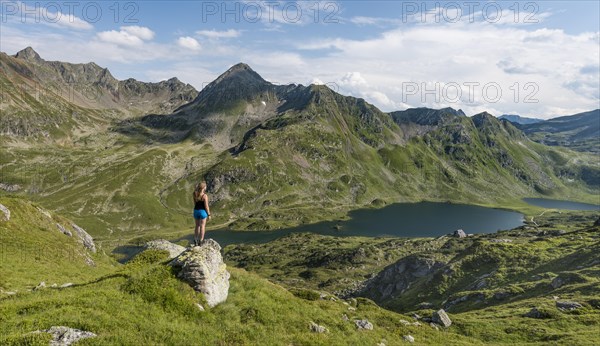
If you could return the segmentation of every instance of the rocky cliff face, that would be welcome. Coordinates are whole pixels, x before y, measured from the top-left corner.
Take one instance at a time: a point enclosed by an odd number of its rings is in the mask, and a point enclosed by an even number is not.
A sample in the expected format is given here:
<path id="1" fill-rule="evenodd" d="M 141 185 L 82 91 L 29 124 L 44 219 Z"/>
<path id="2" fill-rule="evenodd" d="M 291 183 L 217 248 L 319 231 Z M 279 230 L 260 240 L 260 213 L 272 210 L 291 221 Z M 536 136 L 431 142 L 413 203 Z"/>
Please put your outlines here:
<path id="1" fill-rule="evenodd" d="M 376 301 L 383 301 L 397 297 L 410 288 L 417 281 L 430 279 L 432 274 L 444 266 L 446 264 L 432 259 L 419 256 L 409 256 L 387 267 L 373 278 L 368 281 L 362 290 L 359 295 L 367 297 Z"/>

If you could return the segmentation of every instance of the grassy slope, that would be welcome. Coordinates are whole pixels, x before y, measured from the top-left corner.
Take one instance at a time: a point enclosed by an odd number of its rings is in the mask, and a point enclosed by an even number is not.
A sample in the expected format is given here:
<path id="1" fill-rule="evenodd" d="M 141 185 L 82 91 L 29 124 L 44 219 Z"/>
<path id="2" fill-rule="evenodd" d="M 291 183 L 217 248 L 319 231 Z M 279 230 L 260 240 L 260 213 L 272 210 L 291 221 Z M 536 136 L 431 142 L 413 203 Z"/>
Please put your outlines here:
<path id="1" fill-rule="evenodd" d="M 585 308 L 573 313 L 558 312 L 547 293 L 480 307 L 473 306 L 449 313 L 454 323 L 448 330 L 437 331 L 425 324 L 418 326 L 404 326 L 399 319 L 413 321 L 410 317 L 382 309 L 365 299 L 349 300 L 350 307 L 342 301 L 321 300 L 309 290 L 297 290 L 293 293 L 254 274 L 229 266 L 232 275 L 229 299 L 225 302 L 202 313 L 194 304 L 203 302 L 203 297 L 175 277 L 175 273 L 165 263 L 166 252 L 146 251 L 124 266 L 111 267 L 111 262 L 100 254 L 94 260 L 102 264 L 102 270 L 74 278 L 57 271 L 57 266 L 50 267 L 36 261 L 27 263 L 27 272 L 40 276 L 49 270 L 65 276 L 60 282 L 72 280 L 76 284 L 69 288 L 34 291 L 20 290 L 16 296 L 0 295 L 0 344 L 47 344 L 47 335 L 27 335 L 30 331 L 63 325 L 95 332 L 99 337 L 81 341 L 80 344 L 201 344 L 238 345 L 268 344 L 321 345 L 373 345 L 385 340 L 386 345 L 403 345 L 402 336 L 410 333 L 419 344 L 448 345 L 501 344 L 538 344 L 591 345 L 598 341 L 599 313 L 597 304 L 599 288 L 589 289 L 591 281 L 568 285 L 552 292 L 564 299 L 572 299 L 584 303 Z M 324 252 L 338 248 L 334 242 L 342 242 L 342 250 L 353 242 L 376 249 L 383 249 L 384 239 L 334 239 L 316 239 Z M 23 201 L 2 199 L 3 204 L 11 207 L 16 221 L 27 223 L 20 217 L 38 212 L 35 207 Z M 549 319 L 537 320 L 521 316 L 533 306 L 537 306 L 550 314 Z M 354 318 L 366 318 L 375 325 L 374 331 L 358 331 L 352 322 Z M 23 236 L 18 243 L 26 257 L 33 257 L 38 250 L 25 245 L 34 240 Z M 534 248 L 531 252 L 552 257 L 552 249 L 560 249 L 570 244 L 559 246 Z M 311 320 L 330 329 L 327 334 L 316 334 L 309 331 Z M 54 264 L 62 264 L 72 260 L 59 251 L 53 260 Z M 597 234 L 597 229 L 579 242 L 586 243 Z M 424 247 L 432 246 L 425 240 L 413 240 Z M 591 268 L 586 268 L 588 278 L 598 274 Z M 538 221 L 547 223 L 557 216 L 553 215 Z M 23 270 L 9 274 L 14 278 L 23 275 Z M 274 252 L 277 243 L 265 244 Z M 74 262 L 72 266 L 81 268 L 85 264 Z M 294 264 L 281 266 L 294 271 Z M 350 322 L 342 320 L 343 314 L 349 315 Z M 420 310 L 421 315 L 429 314 L 432 310 Z M 35 230 L 39 234 L 51 230 Z M 589 216 L 578 222 L 588 222 Z M 53 216 L 58 222 L 65 219 Z M 370 258 L 371 252 L 367 251 L 366 259 Z M 359 264 L 355 270 L 365 269 Z M 32 281 L 24 278 L 22 284 Z M 288 256 L 282 251 L 280 258 Z"/>
<path id="2" fill-rule="evenodd" d="M 49 217 L 34 205 L 21 199 L 9 198 L 0 198 L 0 203 L 7 207 L 11 212 L 11 219 L 0 223 L 0 288 L 6 291 L 22 291 L 34 287 L 44 280 L 47 285 L 57 284 L 61 285 L 65 283 L 91 279 L 112 270 L 112 262 L 105 256 L 87 251 L 75 236 L 69 237 L 58 230 L 57 223 L 61 225 L 74 234 L 71 221 L 52 212 Z M 86 265 L 86 258 L 90 258 L 95 262 L 95 266 Z M 102 248 L 97 250 L 102 253 Z"/>
<path id="3" fill-rule="evenodd" d="M 0 202 L 11 210 L 12 220 L 0 226 L 2 244 L 7 251 L 2 253 L 2 287 L 18 290 L 16 295 L 0 294 L 0 345 L 46 344 L 48 339 L 45 335 L 27 335 L 32 331 L 56 325 L 64 325 L 94 332 L 98 338 L 81 341 L 80 345 L 143 344 L 195 344 L 244 345 L 248 344 L 373 345 L 385 340 L 388 345 L 399 345 L 402 335 L 411 334 L 421 342 L 439 344 L 446 340 L 454 344 L 472 344 L 478 341 L 452 332 L 437 332 L 427 326 L 417 327 L 401 325 L 398 320 L 410 318 L 380 308 L 367 300 L 361 300 L 351 303 L 356 310 L 352 311 L 341 300 L 312 300 L 311 294 L 298 297 L 281 287 L 246 271 L 229 267 L 232 274 L 228 301 L 202 313 L 194 304 L 203 302 L 202 295 L 192 290 L 190 286 L 178 280 L 170 267 L 165 264 L 166 253 L 155 251 L 144 252 L 126 265 L 117 265 L 100 252 L 94 258 L 98 267 L 91 268 L 69 250 L 78 251 L 81 246 L 54 229 L 54 222 L 67 222 L 64 218 L 53 214 L 51 221 L 33 205 L 23 200 L 2 198 Z M 42 279 L 50 283 L 74 282 L 74 286 L 63 288 L 50 288 L 34 291 L 27 289 Z M 375 325 L 374 331 L 359 331 L 354 325 L 353 318 L 367 319 Z M 327 334 L 315 334 L 308 329 L 311 320 L 330 329 Z M 39 241 L 43 241 L 48 249 L 40 259 Z M 342 314 L 347 314 L 351 321 L 343 321 Z"/>
<path id="4" fill-rule="evenodd" d="M 599 216 L 593 212 L 549 212 L 535 218 L 540 227 L 536 230 L 532 227 L 463 239 L 448 238 L 434 239 L 399 239 L 337 238 L 306 234 L 295 234 L 266 244 L 229 246 L 225 250 L 225 258 L 233 265 L 242 267 L 289 287 L 344 293 L 389 265 L 412 255 L 436 260 L 447 264 L 441 269 L 412 282 L 407 290 L 393 298 L 380 298 L 373 290 L 359 293 L 374 298 L 379 304 L 400 312 L 416 311 L 425 316 L 432 310 L 419 310 L 418 304 L 426 301 L 436 307 L 443 306 L 462 321 L 456 327 L 463 333 L 491 344 L 512 343 L 547 343 L 592 345 L 600 341 L 600 263 L 597 259 L 600 242 L 600 227 L 589 227 Z M 563 300 L 574 300 L 584 304 L 584 309 L 570 313 L 561 312 L 555 306 L 553 295 Z M 549 313 L 549 319 L 539 320 L 523 317 L 533 306 Z M 569 282 L 560 288 L 553 288 L 551 282 L 557 276 Z M 511 239 L 513 243 L 492 243 L 491 239 Z M 486 273 L 485 284 L 477 287 Z M 559 229 L 568 232 L 558 236 Z M 544 230 L 548 235 L 540 235 Z"/>

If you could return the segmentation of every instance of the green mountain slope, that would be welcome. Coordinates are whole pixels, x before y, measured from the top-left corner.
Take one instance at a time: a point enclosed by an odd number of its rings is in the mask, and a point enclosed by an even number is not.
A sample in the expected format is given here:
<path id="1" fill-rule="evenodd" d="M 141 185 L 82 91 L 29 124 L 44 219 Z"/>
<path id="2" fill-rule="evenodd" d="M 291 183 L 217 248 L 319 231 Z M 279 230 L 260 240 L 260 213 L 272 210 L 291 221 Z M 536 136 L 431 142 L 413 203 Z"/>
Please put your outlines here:
<path id="1" fill-rule="evenodd" d="M 578 151 L 591 152 L 596 154 L 600 153 L 600 108 L 593 111 L 555 118 L 541 122 L 519 126 L 528 136 L 537 142 L 553 146 L 564 146 Z"/>
<path id="2" fill-rule="evenodd" d="M 332 97 L 320 101 L 310 100 L 304 108 L 291 110 L 268 121 L 251 132 L 237 149 L 209 170 L 206 177 L 215 196 L 216 209 L 236 210 L 236 216 L 245 216 L 254 229 L 272 227 L 261 220 L 285 220 L 277 211 L 283 208 L 294 208 L 293 218 L 302 222 L 315 221 L 312 211 L 315 206 L 333 209 L 347 205 L 366 206 L 374 203 L 425 199 L 463 201 L 471 203 L 491 203 L 531 195 L 557 196 L 566 191 L 581 191 L 580 197 L 592 200 L 599 186 L 595 177 L 598 173 L 598 167 L 593 158 L 580 155 L 579 168 L 574 168 L 567 152 L 534 143 L 508 122 L 501 122 L 491 115 L 483 113 L 471 118 L 450 114 L 439 122 L 426 116 L 422 120 L 414 119 L 408 124 L 396 117 L 397 124 L 390 124 L 390 118 L 376 112 L 371 115 L 355 105 L 358 101 L 327 91 Z"/>
<path id="3" fill-rule="evenodd" d="M 548 147 L 531 141 L 509 123 L 485 114 L 469 117 L 453 109 L 434 110 L 421 108 L 387 114 L 361 99 L 341 95 L 324 86 L 275 85 L 266 81 L 245 64 L 237 64 L 201 91 L 193 101 L 178 108 L 171 114 L 150 114 L 121 120 L 122 113 L 112 114 L 110 109 L 94 110 L 88 125 L 75 123 L 69 128 L 59 121 L 47 125 L 64 134 L 73 134 L 71 140 L 50 145 L 46 142 L 15 142 L 15 137 L 3 137 L 3 150 L 0 155 L 1 183 L 11 191 L 21 193 L 50 209 L 59 211 L 87 228 L 102 241 L 120 242 L 161 232 L 175 234 L 190 226 L 190 191 L 199 180 L 207 179 L 215 213 L 211 226 L 238 229 L 262 230 L 343 217 L 349 210 L 395 202 L 428 200 L 461 202 L 504 207 L 527 208 L 520 198 L 541 196 L 594 202 L 600 186 L 600 170 L 595 156 L 558 147 Z M 40 59 L 33 54 L 27 57 L 9 57 L 8 61 L 30 69 L 24 61 Z M 90 69 L 89 80 L 103 71 L 85 63 L 71 68 L 78 71 Z M 36 116 L 37 112 L 29 112 L 23 119 Z M 57 117 L 65 117 L 65 112 L 57 111 Z M 58 105 L 64 99 L 53 98 Z M 36 103 L 23 101 L 28 107 Z"/>
<path id="4" fill-rule="evenodd" d="M 93 132 L 105 127 L 112 121 L 134 115 L 146 114 L 151 112 L 168 113 L 193 99 L 197 94 L 196 90 L 190 85 L 181 82 L 175 78 L 157 83 L 145 83 L 130 79 L 120 81 L 114 78 L 108 70 L 93 63 L 79 64 L 44 60 L 29 46 L 12 57 L 0 51 L 0 82 L 2 99 L 0 105 L 3 115 L 0 121 L 0 134 L 19 137 L 36 135 L 45 137 L 58 138 L 76 135 L 78 131 Z"/>

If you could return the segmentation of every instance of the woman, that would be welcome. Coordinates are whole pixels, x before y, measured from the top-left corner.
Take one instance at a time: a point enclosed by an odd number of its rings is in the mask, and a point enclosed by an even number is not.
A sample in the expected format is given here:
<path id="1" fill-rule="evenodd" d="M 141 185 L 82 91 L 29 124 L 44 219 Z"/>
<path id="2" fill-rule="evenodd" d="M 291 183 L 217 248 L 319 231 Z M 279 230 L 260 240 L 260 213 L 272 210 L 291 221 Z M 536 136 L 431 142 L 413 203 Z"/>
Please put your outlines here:
<path id="1" fill-rule="evenodd" d="M 210 211 L 209 206 L 208 197 L 205 192 L 206 190 L 206 182 L 202 182 L 197 184 L 193 194 L 194 207 L 193 216 L 195 220 L 194 245 L 201 245 L 204 240 L 205 231 L 205 227 L 207 219 L 210 219 Z M 200 239 L 198 237 L 200 232 Z"/>

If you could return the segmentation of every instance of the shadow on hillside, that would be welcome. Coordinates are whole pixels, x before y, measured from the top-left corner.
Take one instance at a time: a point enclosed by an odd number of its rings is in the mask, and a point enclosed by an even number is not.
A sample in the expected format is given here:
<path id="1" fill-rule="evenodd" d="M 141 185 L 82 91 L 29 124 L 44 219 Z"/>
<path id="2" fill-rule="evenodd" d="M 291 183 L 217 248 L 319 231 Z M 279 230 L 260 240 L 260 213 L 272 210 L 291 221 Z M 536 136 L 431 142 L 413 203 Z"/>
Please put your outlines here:
<path id="1" fill-rule="evenodd" d="M 175 115 L 164 115 L 150 114 L 141 117 L 123 120 L 115 124 L 111 129 L 112 132 L 118 133 L 140 142 L 145 143 L 157 142 L 163 144 L 171 144 L 180 142 L 189 137 L 191 127 L 186 120 Z"/>
<path id="2" fill-rule="evenodd" d="M 124 264 L 130 260 L 145 249 L 141 246 L 129 245 L 123 245 L 115 248 L 111 253 L 116 256 L 119 263 Z"/>

